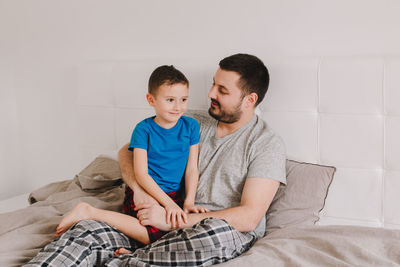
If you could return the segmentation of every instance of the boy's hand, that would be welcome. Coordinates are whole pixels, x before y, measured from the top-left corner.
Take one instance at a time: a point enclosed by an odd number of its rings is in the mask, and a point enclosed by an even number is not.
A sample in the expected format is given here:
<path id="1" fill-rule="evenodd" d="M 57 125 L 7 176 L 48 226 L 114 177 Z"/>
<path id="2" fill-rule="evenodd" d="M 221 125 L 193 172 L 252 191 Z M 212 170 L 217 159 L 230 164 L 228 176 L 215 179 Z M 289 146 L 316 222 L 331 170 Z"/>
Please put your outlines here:
<path id="1" fill-rule="evenodd" d="M 177 228 L 181 226 L 185 223 L 186 225 L 187 221 L 187 214 L 174 202 L 172 202 L 172 203 L 166 206 L 165 205 L 166 217 L 166 222 L 167 224 L 171 224 L 171 226 L 173 229 Z"/>
<path id="2" fill-rule="evenodd" d="M 184 212 L 189 213 L 205 213 L 210 211 L 208 209 L 201 206 L 196 206 L 198 205 L 184 203 L 184 208 Z"/>

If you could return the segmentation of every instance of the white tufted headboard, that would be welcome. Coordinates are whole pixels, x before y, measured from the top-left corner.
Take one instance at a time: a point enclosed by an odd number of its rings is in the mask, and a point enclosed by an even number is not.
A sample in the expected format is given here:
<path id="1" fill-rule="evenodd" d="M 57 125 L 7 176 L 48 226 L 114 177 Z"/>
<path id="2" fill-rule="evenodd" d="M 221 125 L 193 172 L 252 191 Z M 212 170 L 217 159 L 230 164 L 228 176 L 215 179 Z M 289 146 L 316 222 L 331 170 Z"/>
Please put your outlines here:
<path id="1" fill-rule="evenodd" d="M 270 89 L 258 112 L 286 142 L 288 158 L 302 161 L 336 166 L 337 170 L 319 224 L 348 224 L 396 228 L 400 228 L 400 211 L 397 207 L 400 197 L 397 192 L 400 187 L 400 118 L 400 58 L 392 57 L 348 57 L 342 58 L 327 57 L 323 58 L 289 58 L 270 60 L 262 58 L 270 70 L 271 80 Z M 154 113 L 145 100 L 147 79 L 154 68 L 161 64 L 174 64 L 188 76 L 190 83 L 190 107 L 196 109 L 206 109 L 208 105 L 207 93 L 218 64 L 205 65 L 194 61 L 133 60 L 129 61 L 98 61 L 88 62 L 79 67 L 77 106 L 79 126 L 82 130 L 79 147 L 87 162 L 98 154 L 107 151 L 114 151 L 129 141 L 131 132 L 135 124 L 145 117 Z"/>

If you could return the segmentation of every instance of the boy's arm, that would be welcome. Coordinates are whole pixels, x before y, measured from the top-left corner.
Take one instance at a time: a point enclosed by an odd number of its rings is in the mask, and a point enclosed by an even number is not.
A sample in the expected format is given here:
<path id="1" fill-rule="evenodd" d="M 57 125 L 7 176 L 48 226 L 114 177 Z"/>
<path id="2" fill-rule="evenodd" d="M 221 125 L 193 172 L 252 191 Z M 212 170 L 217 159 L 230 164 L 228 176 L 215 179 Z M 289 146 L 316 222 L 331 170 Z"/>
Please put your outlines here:
<path id="1" fill-rule="evenodd" d="M 184 203 L 184 212 L 204 212 L 209 211 L 202 207 L 194 205 L 199 176 L 198 165 L 199 143 L 194 145 L 190 146 L 188 161 L 186 166 L 185 175 L 185 193 L 186 195 Z"/>
<path id="2" fill-rule="evenodd" d="M 133 151 L 128 150 L 129 144 L 125 144 L 118 152 L 118 157 L 122 178 L 126 184 L 133 190 L 134 194 L 134 200 L 135 204 L 145 203 L 149 203 L 158 204 L 158 202 L 141 187 L 137 182 L 135 178 L 133 164 Z"/>
<path id="3" fill-rule="evenodd" d="M 203 219 L 211 217 L 223 219 L 240 232 L 248 232 L 255 229 L 268 209 L 279 187 L 279 181 L 263 178 L 248 178 L 245 183 L 241 198 L 241 202 L 239 206 L 221 210 L 204 213 L 194 213 L 188 214 L 188 223 L 180 226 L 182 228 L 190 227 Z M 143 225 L 152 225 L 162 230 L 166 231 L 171 230 L 172 226 L 164 223 L 166 222 L 158 219 L 166 211 L 164 211 L 156 206 L 148 204 L 144 204 L 139 206 L 141 209 L 138 214 L 139 219 Z"/>
<path id="4" fill-rule="evenodd" d="M 185 194 L 186 192 L 185 203 L 187 203 L 193 205 L 195 200 L 197 186 L 198 184 L 198 179 L 199 175 L 197 162 L 198 162 L 199 145 L 197 144 L 190 146 L 190 147 L 188 160 L 185 172 Z"/>
<path id="5" fill-rule="evenodd" d="M 175 226 L 177 221 L 179 225 L 187 220 L 187 216 L 177 204 L 169 197 L 151 177 L 148 173 L 147 150 L 139 148 L 135 148 L 133 154 L 133 165 L 136 182 L 162 205 L 163 205 L 167 213 L 166 216 L 166 220 L 167 224 L 171 218 L 172 225 Z"/>

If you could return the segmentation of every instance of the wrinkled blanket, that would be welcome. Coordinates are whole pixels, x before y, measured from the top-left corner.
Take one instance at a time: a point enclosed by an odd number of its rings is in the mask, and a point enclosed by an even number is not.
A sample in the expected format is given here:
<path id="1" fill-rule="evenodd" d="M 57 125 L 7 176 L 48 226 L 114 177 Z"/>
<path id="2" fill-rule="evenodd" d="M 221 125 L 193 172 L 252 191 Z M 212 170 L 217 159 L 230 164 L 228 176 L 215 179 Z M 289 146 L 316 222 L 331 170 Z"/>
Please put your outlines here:
<path id="1" fill-rule="evenodd" d="M 98 157 L 73 179 L 50 184 L 31 193 L 29 201 L 33 204 L 26 208 L 12 212 L 0 214 L 0 266 L 19 266 L 25 263 L 38 253 L 40 249 L 55 238 L 55 229 L 62 217 L 67 213 L 80 201 L 85 201 L 96 207 L 117 211 L 121 210 L 124 192 L 118 161 L 103 157 Z M 400 266 L 400 230 L 354 226 L 292 226 L 277 230 L 257 241 L 251 249 L 237 258 L 221 264 L 218 266 L 236 266 L 240 267 L 253 266 Z"/>
<path id="2" fill-rule="evenodd" d="M 285 266 L 304 266 L 308 267 L 315 266 L 381 266 L 400 266 L 400 230 L 394 230 L 379 228 L 345 225 L 331 225 L 327 226 L 296 226 L 280 229 L 257 241 L 253 247 L 239 257 L 225 263 L 218 265 L 222 267 L 267 266 L 272 266 L 276 267 Z"/>
<path id="3" fill-rule="evenodd" d="M 30 206 L 26 208 L 11 212 L 0 214 L 0 266 L 19 266 L 25 263 L 38 253 L 38 251 L 48 243 L 55 239 L 55 231 L 56 227 L 64 215 L 70 211 L 78 202 L 83 201 L 99 208 L 117 211 L 121 211 L 124 194 L 124 186 L 122 180 L 118 162 L 112 159 L 105 157 L 98 157 L 92 162 L 73 179 L 58 182 L 47 185 L 31 193 L 29 197 Z"/>

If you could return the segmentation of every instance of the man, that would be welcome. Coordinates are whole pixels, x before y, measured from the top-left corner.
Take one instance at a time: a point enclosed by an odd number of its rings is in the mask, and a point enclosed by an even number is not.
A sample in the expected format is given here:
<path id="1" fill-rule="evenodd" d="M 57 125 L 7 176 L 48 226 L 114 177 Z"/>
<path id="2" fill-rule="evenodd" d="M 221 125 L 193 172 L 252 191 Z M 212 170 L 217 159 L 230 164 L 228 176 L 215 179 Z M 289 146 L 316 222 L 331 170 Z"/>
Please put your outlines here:
<path id="1" fill-rule="evenodd" d="M 221 60 L 208 95 L 211 101 L 209 115 L 200 113 L 192 114 L 200 123 L 199 181 L 196 198 L 196 204 L 206 207 L 210 212 L 189 214 L 187 223 L 179 225 L 180 230 L 173 230 L 170 224 L 166 224 L 164 208 L 160 205 L 135 182 L 132 153 L 124 146 L 119 153 L 120 167 L 124 181 L 134 192 L 134 201 L 137 205 L 139 219 L 142 225 L 152 225 L 159 229 L 170 232 L 144 249 L 139 248 L 131 254 L 123 255 L 117 258 L 112 258 L 113 250 L 121 248 L 130 249 L 129 239 L 115 229 L 101 222 L 83 221 L 63 235 L 57 244 L 53 244 L 53 250 L 58 247 L 58 257 L 40 252 L 37 257 L 48 263 L 67 262 L 71 265 L 77 264 L 117 266 L 122 265 L 136 266 L 161 265 L 183 265 L 204 266 L 218 263 L 234 258 L 250 248 L 253 243 L 265 233 L 265 214 L 281 182 L 285 184 L 285 150 L 282 140 L 275 135 L 264 121 L 255 114 L 255 108 L 263 99 L 268 88 L 269 76 L 267 68 L 257 57 L 245 54 L 237 54 Z"/>

